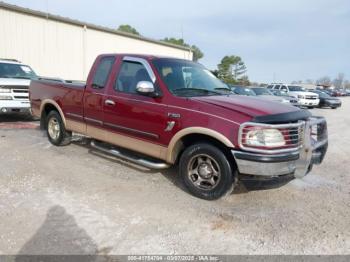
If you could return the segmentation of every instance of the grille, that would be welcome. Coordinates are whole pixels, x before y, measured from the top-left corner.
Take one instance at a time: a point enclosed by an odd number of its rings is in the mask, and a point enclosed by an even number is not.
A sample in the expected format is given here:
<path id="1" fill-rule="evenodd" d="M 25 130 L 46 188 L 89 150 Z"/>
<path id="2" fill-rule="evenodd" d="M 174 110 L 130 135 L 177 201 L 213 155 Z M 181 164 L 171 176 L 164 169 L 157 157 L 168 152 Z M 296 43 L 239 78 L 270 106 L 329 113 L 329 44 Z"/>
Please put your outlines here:
<path id="1" fill-rule="evenodd" d="M 306 95 L 305 98 L 311 100 L 316 100 L 317 98 L 317 96 L 310 95 Z"/>
<path id="2" fill-rule="evenodd" d="M 29 87 L 27 86 L 2 86 L 2 88 L 9 89 L 23 89 L 21 90 L 25 89 L 23 90 L 28 90 Z"/>
<path id="3" fill-rule="evenodd" d="M 28 96 L 14 96 L 15 99 L 19 99 L 28 100 Z"/>
<path id="4" fill-rule="evenodd" d="M 328 137 L 327 124 L 325 120 L 324 119 L 319 117 L 320 118 L 312 118 L 310 121 L 310 127 L 311 143 L 314 147 L 315 146 L 320 143 L 324 143 L 324 141 L 327 141 Z"/>
<path id="5" fill-rule="evenodd" d="M 15 89 L 14 88 L 13 93 L 27 93 L 30 91 L 26 90 L 21 89 L 23 90 L 21 90 Z"/>

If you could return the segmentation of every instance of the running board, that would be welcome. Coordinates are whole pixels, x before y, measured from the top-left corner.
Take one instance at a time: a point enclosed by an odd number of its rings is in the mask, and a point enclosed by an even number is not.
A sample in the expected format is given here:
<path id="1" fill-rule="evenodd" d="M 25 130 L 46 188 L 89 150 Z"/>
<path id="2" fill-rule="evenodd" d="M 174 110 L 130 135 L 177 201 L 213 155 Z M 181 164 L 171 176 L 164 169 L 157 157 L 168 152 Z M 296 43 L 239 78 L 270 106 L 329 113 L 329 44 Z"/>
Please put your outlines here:
<path id="1" fill-rule="evenodd" d="M 140 158 L 134 157 L 124 154 L 116 149 L 108 149 L 102 146 L 98 145 L 95 141 L 91 141 L 91 145 L 92 147 L 101 151 L 105 153 L 110 154 L 117 157 L 130 162 L 135 163 L 150 169 L 164 169 L 169 168 L 170 165 L 167 164 L 163 162 L 152 162 L 152 161 Z"/>

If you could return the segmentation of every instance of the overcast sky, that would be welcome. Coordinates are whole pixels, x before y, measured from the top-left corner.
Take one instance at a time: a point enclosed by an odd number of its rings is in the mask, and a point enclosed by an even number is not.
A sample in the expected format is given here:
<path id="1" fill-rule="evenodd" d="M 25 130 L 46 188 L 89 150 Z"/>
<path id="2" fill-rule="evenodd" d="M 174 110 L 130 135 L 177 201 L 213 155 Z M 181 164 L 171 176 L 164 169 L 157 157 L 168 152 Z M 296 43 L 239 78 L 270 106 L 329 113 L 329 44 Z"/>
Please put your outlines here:
<path id="1" fill-rule="evenodd" d="M 224 55 L 240 55 L 248 68 L 248 75 L 251 81 L 266 82 L 276 81 L 289 82 L 295 80 L 316 79 L 327 75 L 333 78 L 340 72 L 345 73 L 347 79 L 350 79 L 350 0 L 254 0 L 178 0 L 174 1 L 156 0 L 4 0 L 9 3 L 43 11 L 47 10 L 51 13 L 95 24 L 116 28 L 121 24 L 129 24 L 135 27 L 142 35 L 156 39 L 167 37 L 181 37 L 183 33 L 186 42 L 197 45 L 204 52 L 205 57 L 199 61 L 211 69 L 215 69 Z"/>

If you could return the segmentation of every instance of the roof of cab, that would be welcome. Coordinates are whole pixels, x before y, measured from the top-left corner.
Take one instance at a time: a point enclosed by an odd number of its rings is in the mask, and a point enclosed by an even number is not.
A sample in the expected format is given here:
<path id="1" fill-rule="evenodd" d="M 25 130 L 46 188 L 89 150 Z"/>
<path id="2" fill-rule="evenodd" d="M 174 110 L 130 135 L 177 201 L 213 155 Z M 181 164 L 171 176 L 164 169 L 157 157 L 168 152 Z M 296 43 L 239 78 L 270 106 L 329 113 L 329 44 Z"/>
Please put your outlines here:
<path id="1" fill-rule="evenodd" d="M 152 55 L 143 54 L 127 53 L 107 53 L 105 54 L 100 54 L 99 57 L 113 56 L 118 57 L 125 57 L 127 56 L 141 58 L 148 60 L 161 59 L 161 58 L 166 59 L 183 60 L 188 61 L 192 61 L 184 58 L 180 58 L 168 56 Z"/>
<path id="2" fill-rule="evenodd" d="M 23 64 L 19 61 L 14 59 L 8 59 L 0 58 L 0 63 L 14 64 L 18 64 L 21 65 Z"/>

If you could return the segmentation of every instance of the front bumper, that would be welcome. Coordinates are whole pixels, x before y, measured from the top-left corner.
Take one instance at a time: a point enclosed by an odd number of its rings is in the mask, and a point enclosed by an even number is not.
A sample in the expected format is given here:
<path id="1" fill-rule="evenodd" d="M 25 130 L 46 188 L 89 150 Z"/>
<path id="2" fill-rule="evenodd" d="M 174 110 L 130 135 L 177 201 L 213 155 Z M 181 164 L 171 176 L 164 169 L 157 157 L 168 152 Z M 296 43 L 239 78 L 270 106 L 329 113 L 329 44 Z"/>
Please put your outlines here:
<path id="1" fill-rule="evenodd" d="M 30 102 L 28 101 L 9 100 L 8 100 L 0 100 L 0 114 L 4 113 L 21 112 L 29 112 L 30 110 Z"/>
<path id="2" fill-rule="evenodd" d="M 314 106 L 314 107 L 319 105 L 320 100 L 318 99 L 298 99 L 298 105 L 301 106 Z"/>
<path id="3" fill-rule="evenodd" d="M 339 101 L 336 102 L 326 101 L 325 105 L 327 106 L 336 108 L 341 107 L 342 104 L 341 101 L 337 102 Z"/>
<path id="4" fill-rule="evenodd" d="M 305 176 L 312 168 L 313 164 L 319 164 L 322 162 L 327 151 L 328 141 L 326 123 L 324 118 L 313 118 L 310 120 L 305 122 L 303 136 L 303 142 L 302 146 L 294 151 L 282 153 L 269 154 L 234 150 L 231 151 L 234 157 L 240 174 L 256 176 L 273 177 L 281 176 L 291 174 L 298 178 Z M 314 130 L 318 131 L 316 135 L 310 135 Z"/>

